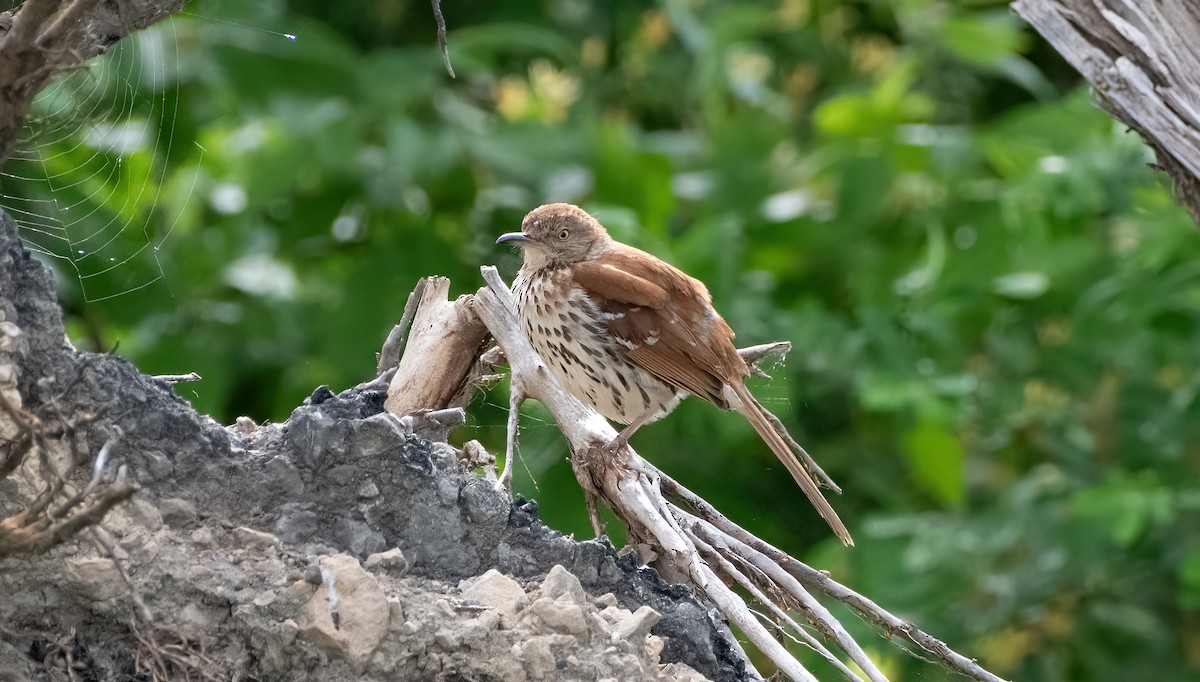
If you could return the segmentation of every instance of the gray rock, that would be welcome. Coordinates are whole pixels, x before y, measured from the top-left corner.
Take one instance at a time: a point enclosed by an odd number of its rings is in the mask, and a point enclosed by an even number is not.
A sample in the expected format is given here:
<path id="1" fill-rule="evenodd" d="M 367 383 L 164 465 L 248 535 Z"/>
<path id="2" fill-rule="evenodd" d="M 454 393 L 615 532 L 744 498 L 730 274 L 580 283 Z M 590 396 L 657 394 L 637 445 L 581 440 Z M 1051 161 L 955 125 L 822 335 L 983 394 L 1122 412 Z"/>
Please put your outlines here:
<path id="1" fill-rule="evenodd" d="M 336 604 L 330 602 L 328 586 L 324 585 L 316 589 L 297 622 L 300 638 L 326 650 L 360 664 L 367 660 L 389 630 L 390 610 L 386 596 L 372 575 L 364 570 L 353 556 L 340 554 L 321 559 L 321 569 L 333 577 L 333 589 L 336 594 Z"/>
<path id="2" fill-rule="evenodd" d="M 239 527 L 234 529 L 231 533 L 233 540 L 239 545 L 247 549 L 259 550 L 277 548 L 282 546 L 280 539 L 276 536 L 272 534 L 246 527 Z"/>
<path id="3" fill-rule="evenodd" d="M 507 576 L 495 570 L 491 569 L 475 580 L 462 594 L 464 600 L 475 602 L 496 610 L 500 613 L 507 616 L 515 615 L 526 594 L 518 583 Z"/>
<path id="4" fill-rule="evenodd" d="M 170 527 L 175 529 L 186 528 L 196 523 L 198 517 L 196 508 L 191 502 L 178 498 L 171 497 L 161 499 L 158 506 L 163 522 Z"/>
<path id="5" fill-rule="evenodd" d="M 363 556 L 381 551 L 387 547 L 387 543 L 383 535 L 363 522 L 342 516 L 333 526 L 332 533 L 338 545 L 345 548 L 355 555 Z"/>
<path id="6" fill-rule="evenodd" d="M 545 596 L 536 600 L 522 613 L 522 617 L 532 616 L 538 619 L 547 627 L 558 632 L 576 635 L 585 635 L 588 629 L 587 622 L 582 607 L 578 604 L 556 601 Z"/>
<path id="7" fill-rule="evenodd" d="M 384 552 L 371 554 L 367 558 L 365 562 L 365 567 L 370 570 L 381 570 L 398 577 L 401 577 L 407 573 L 409 569 L 409 563 L 399 548 L 393 548 Z"/>
<path id="8" fill-rule="evenodd" d="M 540 587 L 540 594 L 552 600 L 566 601 L 581 604 L 585 602 L 586 596 L 580 581 L 561 565 L 555 565 L 550 571 Z"/>

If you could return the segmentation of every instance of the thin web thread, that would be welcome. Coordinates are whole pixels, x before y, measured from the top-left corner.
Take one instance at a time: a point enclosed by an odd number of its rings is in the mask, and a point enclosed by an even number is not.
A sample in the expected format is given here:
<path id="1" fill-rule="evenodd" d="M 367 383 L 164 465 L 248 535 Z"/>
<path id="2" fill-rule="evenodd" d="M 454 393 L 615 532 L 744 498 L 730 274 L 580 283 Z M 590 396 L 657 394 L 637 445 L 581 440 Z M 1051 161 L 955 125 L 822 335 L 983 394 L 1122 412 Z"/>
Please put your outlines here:
<path id="1" fill-rule="evenodd" d="M 173 130 L 179 106 L 177 90 L 170 87 L 177 75 L 176 55 L 178 40 L 175 24 L 168 22 L 119 42 L 108 54 L 58 80 L 39 95 L 17 151 L 0 178 L 0 200 L 22 229 L 25 244 L 33 251 L 66 264 L 74 273 L 85 301 L 97 301 L 127 294 L 162 280 L 164 270 L 156 254 L 181 218 L 182 206 L 173 218 L 165 218 L 162 206 L 163 190 L 175 163 Z M 128 265 L 139 258 L 147 262 L 135 271 Z"/>
<path id="2" fill-rule="evenodd" d="M 175 127 L 179 113 L 179 30 L 184 21 L 190 31 L 202 30 L 204 24 L 216 23 L 296 41 L 298 36 L 192 12 L 181 12 L 182 18 L 172 18 L 120 40 L 106 54 L 61 77 L 38 96 L 17 147 L 0 175 L 0 204 L 17 222 L 25 247 L 73 273 L 84 301 L 95 302 L 123 296 L 161 282 L 166 275 L 159 254 L 193 201 L 204 150 L 194 139 L 189 146 L 176 139 Z M 170 196 L 173 184 L 183 177 L 178 196 Z"/>

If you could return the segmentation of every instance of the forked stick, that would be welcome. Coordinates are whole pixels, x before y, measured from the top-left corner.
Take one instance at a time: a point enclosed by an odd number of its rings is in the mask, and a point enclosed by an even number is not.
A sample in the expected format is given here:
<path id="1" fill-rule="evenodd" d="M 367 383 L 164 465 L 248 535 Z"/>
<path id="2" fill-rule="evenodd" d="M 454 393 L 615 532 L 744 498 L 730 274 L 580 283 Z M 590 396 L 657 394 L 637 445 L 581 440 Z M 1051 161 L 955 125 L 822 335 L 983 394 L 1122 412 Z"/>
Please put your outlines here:
<path id="1" fill-rule="evenodd" d="M 841 624 L 807 589 L 813 588 L 860 611 L 889 634 L 897 634 L 935 656 L 943 666 L 977 680 L 1000 682 L 998 677 L 824 575 L 790 557 L 725 519 L 709 504 L 675 482 L 627 447 L 612 456 L 601 447 L 617 435 L 615 430 L 604 418 L 564 391 L 530 345 L 515 318 L 511 294 L 492 266 L 481 269 L 488 286 L 477 291 L 472 306 L 506 353 L 514 379 L 524 396 L 536 398 L 549 409 L 573 449 L 572 466 L 586 494 L 603 500 L 626 525 L 631 545 L 641 549 L 664 577 L 688 582 L 701 592 L 782 672 L 794 680 L 815 681 L 814 676 L 774 637 L 777 630 L 806 643 L 829 661 L 838 657 L 812 638 L 788 611 L 798 614 L 861 669 L 862 678 L 844 664 L 833 664 L 848 680 L 886 682 L 883 674 Z M 765 604 L 773 618 L 757 613 L 724 581 L 735 582 Z M 681 500 L 686 509 L 672 502 L 667 496 Z M 510 448 L 516 434 L 509 433 Z"/>

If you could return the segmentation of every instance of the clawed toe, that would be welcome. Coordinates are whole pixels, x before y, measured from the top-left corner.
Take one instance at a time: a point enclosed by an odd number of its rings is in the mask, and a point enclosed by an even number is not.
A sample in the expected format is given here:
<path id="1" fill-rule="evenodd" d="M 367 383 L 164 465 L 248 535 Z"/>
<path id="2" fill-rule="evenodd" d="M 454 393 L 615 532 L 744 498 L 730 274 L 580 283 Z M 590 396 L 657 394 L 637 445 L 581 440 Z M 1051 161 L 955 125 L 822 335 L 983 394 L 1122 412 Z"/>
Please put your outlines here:
<path id="1" fill-rule="evenodd" d="M 607 443 L 601 447 L 602 451 L 607 455 L 611 457 L 617 456 L 629 443 L 625 440 L 617 437 Z"/>

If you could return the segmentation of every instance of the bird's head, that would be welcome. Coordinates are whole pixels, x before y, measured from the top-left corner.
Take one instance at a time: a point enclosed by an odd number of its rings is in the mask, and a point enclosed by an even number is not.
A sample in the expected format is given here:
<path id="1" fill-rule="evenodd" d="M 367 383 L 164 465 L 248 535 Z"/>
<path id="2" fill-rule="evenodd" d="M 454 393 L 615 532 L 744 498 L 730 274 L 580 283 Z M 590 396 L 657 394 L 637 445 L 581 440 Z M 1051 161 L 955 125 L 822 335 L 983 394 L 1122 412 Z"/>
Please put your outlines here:
<path id="1" fill-rule="evenodd" d="M 520 232 L 507 233 L 499 237 L 496 243 L 510 243 L 522 247 L 526 267 L 532 269 L 567 265 L 596 257 L 611 248 L 612 239 L 604 228 L 596 219 L 580 208 L 571 204 L 556 203 L 541 206 L 528 213 L 523 220 Z"/>

